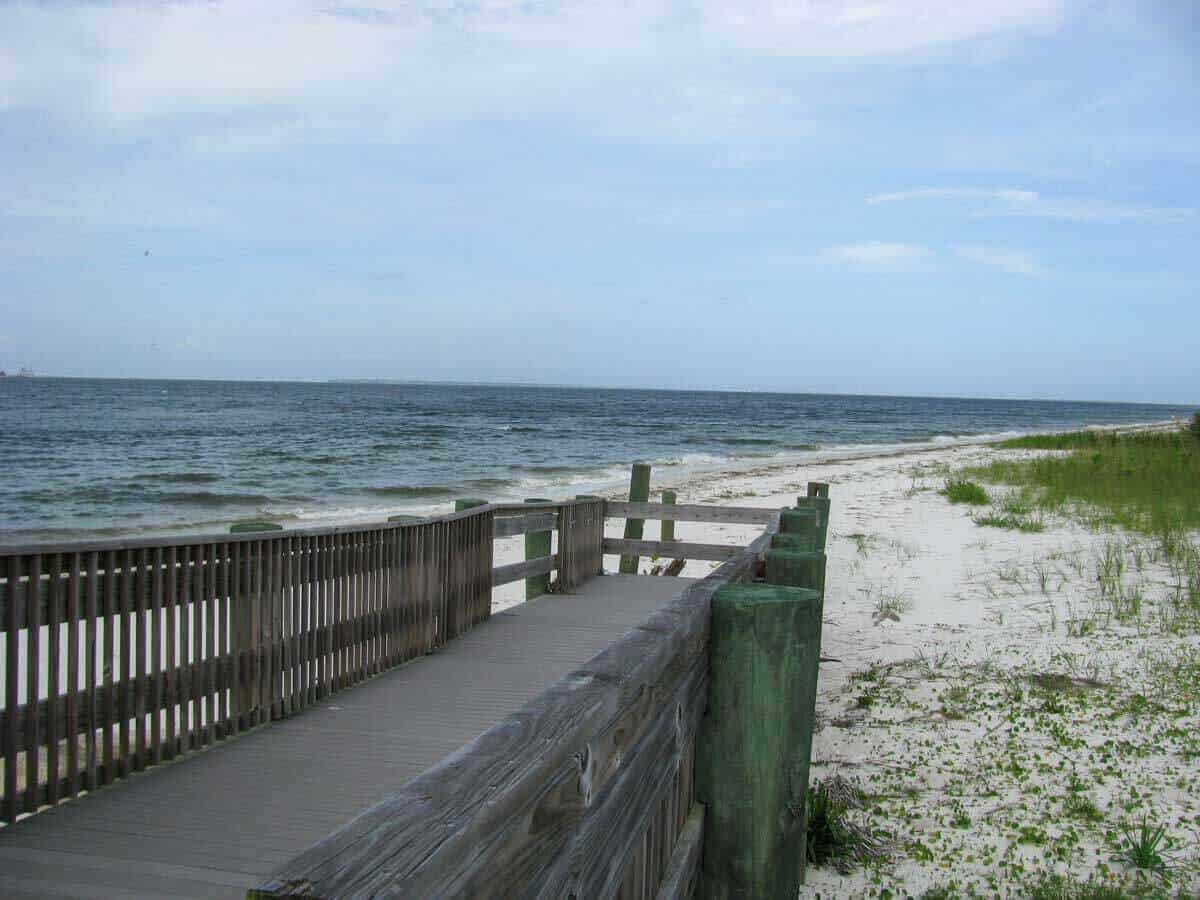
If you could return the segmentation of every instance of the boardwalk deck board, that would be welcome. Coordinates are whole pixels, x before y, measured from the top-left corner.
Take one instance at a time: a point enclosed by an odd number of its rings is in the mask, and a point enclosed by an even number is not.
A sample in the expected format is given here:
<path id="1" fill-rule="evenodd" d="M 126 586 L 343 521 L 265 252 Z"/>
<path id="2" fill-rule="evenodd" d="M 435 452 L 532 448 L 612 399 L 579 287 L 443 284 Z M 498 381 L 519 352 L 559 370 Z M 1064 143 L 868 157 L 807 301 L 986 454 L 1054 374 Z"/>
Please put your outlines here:
<path id="1" fill-rule="evenodd" d="M 246 887 L 490 726 L 568 672 L 574 670 L 684 589 L 690 580 L 610 576 L 590 580 L 573 594 L 550 595 L 493 616 L 431 654 L 335 696 L 323 698 L 302 714 L 137 775 L 128 780 L 0 830 L 0 896 L 80 896 L 80 885 L 92 887 L 98 895 L 243 896 Z M 332 779 L 329 760 L 345 761 Z"/>

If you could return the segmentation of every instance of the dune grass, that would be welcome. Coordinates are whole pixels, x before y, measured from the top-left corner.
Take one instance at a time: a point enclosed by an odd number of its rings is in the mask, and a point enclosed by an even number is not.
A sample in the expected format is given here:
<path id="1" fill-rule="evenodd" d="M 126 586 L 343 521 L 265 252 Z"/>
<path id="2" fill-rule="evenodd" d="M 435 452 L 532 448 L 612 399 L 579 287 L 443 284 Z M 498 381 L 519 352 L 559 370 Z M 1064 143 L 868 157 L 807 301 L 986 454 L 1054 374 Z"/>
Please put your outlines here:
<path id="1" fill-rule="evenodd" d="M 972 505 L 988 505 L 990 499 L 985 489 L 977 483 L 963 479 L 948 479 L 941 493 L 952 503 L 964 503 Z"/>
<path id="2" fill-rule="evenodd" d="M 1188 428 L 1173 431 L 1141 432 L 1119 434 L 1090 432 L 1024 437 L 1001 443 L 1001 447 L 1070 450 L 1067 454 L 1024 460 L 997 460 L 967 473 L 984 481 L 1017 485 L 1035 508 L 1051 512 L 1074 513 L 1097 527 L 1112 525 L 1161 537 L 1200 528 L 1200 442 Z"/>

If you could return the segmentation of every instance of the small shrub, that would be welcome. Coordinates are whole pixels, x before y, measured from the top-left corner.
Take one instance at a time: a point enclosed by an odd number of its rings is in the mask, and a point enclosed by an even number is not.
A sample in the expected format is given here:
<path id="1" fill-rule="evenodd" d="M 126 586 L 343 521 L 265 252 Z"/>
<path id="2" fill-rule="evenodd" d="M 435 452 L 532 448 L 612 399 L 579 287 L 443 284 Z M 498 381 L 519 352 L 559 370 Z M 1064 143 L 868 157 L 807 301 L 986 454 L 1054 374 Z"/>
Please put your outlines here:
<path id="1" fill-rule="evenodd" d="M 851 810 L 863 808 L 864 798 L 861 789 L 837 775 L 830 779 L 820 781 L 809 788 L 807 816 L 807 855 L 809 862 L 816 866 L 831 864 L 843 873 L 848 872 L 854 863 L 886 857 L 890 844 L 851 820 L 849 814 Z"/>
<path id="2" fill-rule="evenodd" d="M 1137 869 L 1161 873 L 1167 869 L 1166 860 L 1162 854 L 1166 832 L 1166 826 L 1161 824 L 1157 825 L 1152 824 L 1147 817 L 1143 817 L 1141 824 L 1136 830 L 1128 826 L 1122 829 L 1124 843 L 1120 853 L 1120 858 Z"/>
<path id="3" fill-rule="evenodd" d="M 1200 440 L 1200 412 L 1196 412 L 1193 416 L 1189 429 L 1194 437 Z"/>
<path id="4" fill-rule="evenodd" d="M 965 503 L 971 505 L 985 505 L 989 503 L 990 499 L 985 489 L 977 483 L 962 479 L 947 479 L 942 493 L 952 503 Z"/>

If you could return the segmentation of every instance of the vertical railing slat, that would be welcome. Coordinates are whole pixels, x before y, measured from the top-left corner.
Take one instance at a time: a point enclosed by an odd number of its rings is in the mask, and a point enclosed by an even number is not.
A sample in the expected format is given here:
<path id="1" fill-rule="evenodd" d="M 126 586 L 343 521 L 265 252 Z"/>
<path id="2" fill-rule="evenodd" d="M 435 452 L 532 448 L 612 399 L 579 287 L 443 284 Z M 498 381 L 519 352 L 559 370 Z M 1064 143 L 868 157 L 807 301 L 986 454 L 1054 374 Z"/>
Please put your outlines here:
<path id="1" fill-rule="evenodd" d="M 180 713 L 180 687 L 178 678 L 177 621 L 181 600 L 179 576 L 179 554 L 177 546 L 170 546 L 167 552 L 165 610 L 166 614 L 164 682 L 165 702 L 165 741 L 164 754 L 168 759 L 174 757 L 178 751 L 177 744 L 177 718 Z"/>
<path id="2" fill-rule="evenodd" d="M 99 553 L 94 551 L 88 554 L 88 568 L 85 589 L 86 594 L 85 619 L 85 667 L 84 676 L 86 684 L 84 725 L 85 729 L 85 772 L 84 785 L 90 792 L 98 787 L 97 770 L 97 684 L 104 672 L 97 670 L 97 635 L 99 615 L 98 593 L 99 579 Z"/>
<path id="3" fill-rule="evenodd" d="M 150 628 L 150 669 L 153 677 L 150 704 L 152 714 L 150 726 L 151 763 L 158 764 L 163 761 L 162 730 L 163 711 L 166 704 L 164 669 L 162 657 L 163 625 L 164 552 L 161 546 L 154 549 L 151 585 L 150 610 L 151 619 Z"/>
<path id="4" fill-rule="evenodd" d="M 47 695 L 46 746 L 47 764 L 46 771 L 47 803 L 53 805 L 59 801 L 59 738 L 60 668 L 62 661 L 61 647 L 62 595 L 62 553 L 51 554 L 47 595 L 48 626 L 47 631 Z"/>
<path id="5" fill-rule="evenodd" d="M 115 680 L 118 693 L 119 733 L 119 758 L 114 777 L 125 777 L 130 774 L 131 750 L 130 723 L 133 714 L 130 690 L 133 666 L 133 640 L 131 634 L 133 614 L 133 552 L 127 549 L 121 554 L 119 622 L 119 672 Z"/>
<path id="6" fill-rule="evenodd" d="M 70 556 L 67 591 L 67 613 L 68 641 L 66 714 L 67 726 L 66 732 L 67 748 L 68 796 L 75 797 L 80 791 L 79 737 L 80 645 L 80 618 L 82 553 L 74 552 Z"/>
<path id="7" fill-rule="evenodd" d="M 206 723 L 205 740 L 208 745 L 214 743 L 217 737 L 216 724 L 218 716 L 216 668 L 218 664 L 218 659 L 216 646 L 218 581 L 217 548 L 216 543 L 209 543 L 205 550 L 207 576 L 205 595 L 205 651 L 203 663 L 204 701 Z"/>
<path id="8" fill-rule="evenodd" d="M 136 647 L 135 651 L 136 671 L 134 687 L 135 741 L 135 756 L 134 769 L 141 771 L 147 764 L 146 754 L 147 744 L 147 711 L 146 695 L 147 669 L 147 595 L 150 588 L 148 576 L 150 553 L 148 549 L 144 548 L 140 551 L 136 573 L 135 610 L 136 618 Z"/>
<path id="9" fill-rule="evenodd" d="M 34 554 L 30 559 L 25 595 L 26 599 L 27 648 L 26 655 L 26 717 L 25 766 L 26 770 L 24 810 L 31 813 L 38 809 L 40 774 L 40 738 L 38 704 L 40 688 L 41 624 L 41 608 L 40 587 L 42 560 L 41 554 Z"/>
<path id="10" fill-rule="evenodd" d="M 179 706 L 179 735 L 180 741 L 179 752 L 184 753 L 192 749 L 192 730 L 191 709 L 192 683 L 189 669 L 191 646 L 190 633 L 191 605 L 194 600 L 193 593 L 193 580 L 191 574 L 191 546 L 184 545 L 180 549 L 179 638 L 179 664 L 178 668 Z"/>
<path id="11" fill-rule="evenodd" d="M 229 629 L 230 657 L 230 700 L 232 707 L 230 718 L 230 731 L 236 735 L 246 726 L 248 711 L 246 704 L 246 671 L 245 654 L 247 649 L 245 624 L 246 594 L 243 553 L 245 542 L 236 540 L 230 548 Z"/>
<path id="12" fill-rule="evenodd" d="M 191 683 L 192 703 L 191 744 L 194 749 L 204 745 L 204 706 L 204 685 L 202 674 L 204 643 L 203 645 L 205 581 L 204 576 L 204 546 L 197 544 L 193 549 L 193 560 L 191 606 L 192 622 L 192 649 L 188 671 Z"/>
<path id="13" fill-rule="evenodd" d="M 14 555 L 8 558 L 6 591 L 7 601 L 5 620 L 5 711 L 4 784 L 3 807 L 0 816 L 6 822 L 13 822 L 21 810 L 21 804 L 18 795 L 18 782 L 19 748 L 17 739 L 19 723 L 20 630 L 18 626 L 20 619 L 18 605 L 21 598 L 21 582 L 22 560 L 20 556 Z"/>

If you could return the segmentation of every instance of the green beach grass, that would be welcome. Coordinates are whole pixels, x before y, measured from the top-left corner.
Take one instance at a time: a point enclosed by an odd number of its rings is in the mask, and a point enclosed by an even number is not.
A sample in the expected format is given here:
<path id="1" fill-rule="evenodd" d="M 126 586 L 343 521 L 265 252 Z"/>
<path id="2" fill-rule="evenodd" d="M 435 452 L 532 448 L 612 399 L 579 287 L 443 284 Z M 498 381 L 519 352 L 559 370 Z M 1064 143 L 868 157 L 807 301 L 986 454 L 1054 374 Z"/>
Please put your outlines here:
<path id="1" fill-rule="evenodd" d="M 1083 432 L 1017 438 L 998 444 L 1001 449 L 1030 449 L 1063 450 L 1064 454 L 1021 460 L 999 460 L 967 470 L 967 475 L 987 482 L 1012 485 L 1019 489 L 1022 502 L 1040 511 L 1078 516 L 1094 527 L 1116 526 L 1173 541 L 1185 532 L 1200 528 L 1200 438 L 1190 429 L 1123 433 Z"/>

